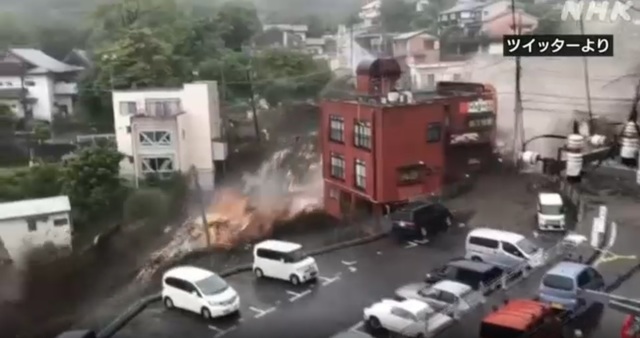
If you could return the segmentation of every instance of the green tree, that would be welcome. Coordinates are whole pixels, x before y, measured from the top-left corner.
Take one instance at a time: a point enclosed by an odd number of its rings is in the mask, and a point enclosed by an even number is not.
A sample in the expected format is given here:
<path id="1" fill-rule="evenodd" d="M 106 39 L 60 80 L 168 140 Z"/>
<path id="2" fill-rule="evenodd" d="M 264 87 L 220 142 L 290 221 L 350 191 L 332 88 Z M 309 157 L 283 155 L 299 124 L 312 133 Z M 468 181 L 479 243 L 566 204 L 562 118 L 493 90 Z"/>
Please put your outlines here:
<path id="1" fill-rule="evenodd" d="M 4 135 L 10 133 L 12 134 L 17 122 L 17 119 L 11 108 L 8 105 L 0 104 L 0 135 Z"/>
<path id="2" fill-rule="evenodd" d="M 109 147 L 90 147 L 81 150 L 65 164 L 63 191 L 70 197 L 76 218 L 81 223 L 104 219 L 121 207 L 124 189 L 119 174 L 119 165 L 124 156 Z"/>
<path id="3" fill-rule="evenodd" d="M 412 28 L 411 24 L 417 16 L 414 4 L 403 0 L 383 0 L 380 9 L 380 18 L 383 29 L 388 32 L 402 32 L 411 30 Z"/>
<path id="4" fill-rule="evenodd" d="M 42 198 L 60 195 L 62 192 L 63 178 L 62 168 L 57 164 L 40 163 L 29 168 L 21 178 L 19 187 L 24 197 L 22 198 Z"/>
<path id="5" fill-rule="evenodd" d="M 243 46 L 247 46 L 255 35 L 262 30 L 261 24 L 257 14 L 256 8 L 249 3 L 225 2 L 220 9 L 217 18 L 219 25 L 219 33 L 226 47 L 235 51 L 241 51 Z"/>
<path id="6" fill-rule="evenodd" d="M 140 28 L 126 31 L 120 38 L 100 50 L 96 54 L 95 64 L 98 71 L 96 79 L 100 89 L 107 90 L 111 87 L 115 89 L 158 86 L 174 86 L 180 84 L 182 79 L 178 77 L 175 71 L 176 59 L 173 54 L 173 46 L 155 32 L 148 28 Z"/>
<path id="7" fill-rule="evenodd" d="M 331 78 L 331 72 L 326 62 L 315 60 L 309 55 L 295 51 L 276 49 L 272 49 L 259 54 L 256 58 L 254 62 L 256 74 L 256 91 L 261 96 L 272 106 L 290 99 L 301 99 L 316 98 Z"/>
<path id="8" fill-rule="evenodd" d="M 29 44 L 31 41 L 28 31 L 25 26 L 20 23 L 18 18 L 11 13 L 0 13 L 0 51 L 10 47 Z"/>
<path id="9" fill-rule="evenodd" d="M 125 201 L 124 206 L 124 218 L 127 223 L 144 222 L 148 225 L 158 225 L 165 221 L 169 215 L 170 205 L 170 199 L 164 191 L 158 188 L 143 188 L 130 194 Z"/>

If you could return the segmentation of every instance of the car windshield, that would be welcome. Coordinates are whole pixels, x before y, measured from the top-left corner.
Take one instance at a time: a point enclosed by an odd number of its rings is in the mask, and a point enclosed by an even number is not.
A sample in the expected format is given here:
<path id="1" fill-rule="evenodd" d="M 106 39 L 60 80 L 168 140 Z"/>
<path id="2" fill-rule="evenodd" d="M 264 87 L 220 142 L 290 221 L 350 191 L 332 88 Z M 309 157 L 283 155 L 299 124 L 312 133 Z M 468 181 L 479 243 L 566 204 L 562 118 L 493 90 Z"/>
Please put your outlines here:
<path id="1" fill-rule="evenodd" d="M 287 254 L 289 261 L 293 263 L 301 261 L 307 258 L 308 256 L 302 249 L 298 249 L 288 253 Z"/>
<path id="2" fill-rule="evenodd" d="M 539 247 L 528 239 L 524 238 L 517 242 L 516 245 L 519 248 L 529 255 L 536 253 L 539 249 Z"/>
<path id="3" fill-rule="evenodd" d="M 564 210 L 562 205 L 547 205 L 541 204 L 540 207 L 540 213 L 544 215 L 562 215 Z"/>
<path id="4" fill-rule="evenodd" d="M 220 293 L 224 291 L 229 287 L 225 280 L 215 274 L 200 281 L 195 283 L 199 290 L 205 295 L 214 295 Z"/>
<path id="5" fill-rule="evenodd" d="M 416 292 L 421 296 L 427 298 L 434 298 L 434 296 L 431 288 L 429 287 L 425 287 Z"/>
<path id="6" fill-rule="evenodd" d="M 562 290 L 568 291 L 572 291 L 574 288 L 574 283 L 573 279 L 564 276 L 549 274 L 544 277 L 542 284 L 546 287 Z"/>

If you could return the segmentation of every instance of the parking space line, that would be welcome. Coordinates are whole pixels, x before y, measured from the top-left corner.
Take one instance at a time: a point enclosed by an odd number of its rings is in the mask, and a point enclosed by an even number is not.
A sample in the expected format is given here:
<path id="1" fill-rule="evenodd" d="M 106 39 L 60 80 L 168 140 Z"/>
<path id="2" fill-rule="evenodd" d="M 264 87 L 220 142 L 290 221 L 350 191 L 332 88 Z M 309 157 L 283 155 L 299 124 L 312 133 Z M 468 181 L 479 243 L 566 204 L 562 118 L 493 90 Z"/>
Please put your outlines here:
<path id="1" fill-rule="evenodd" d="M 217 333 L 214 337 L 214 338 L 218 338 L 223 336 L 231 332 L 232 331 L 236 330 L 238 327 L 235 325 L 234 325 L 225 330 L 223 330 Z"/>
<path id="2" fill-rule="evenodd" d="M 349 266 L 353 265 L 357 263 L 357 261 L 343 261 L 345 260 L 341 261 L 342 263 L 343 264 L 347 266 Z"/>
<path id="3" fill-rule="evenodd" d="M 286 292 L 290 295 L 292 295 L 292 297 L 288 300 L 291 302 L 293 302 L 311 293 L 311 289 L 310 291 L 309 289 L 302 292 L 303 293 L 298 293 L 291 291 L 287 290 Z"/>
<path id="4" fill-rule="evenodd" d="M 347 330 L 347 331 L 351 331 L 360 332 L 359 329 L 363 327 L 365 322 L 361 321 L 352 326 L 348 329 Z"/>
<path id="5" fill-rule="evenodd" d="M 414 248 L 418 246 L 419 245 L 415 242 L 411 241 L 410 240 L 404 248 L 407 249 Z"/>
<path id="6" fill-rule="evenodd" d="M 340 274 L 336 274 L 333 278 L 330 278 L 321 276 L 317 277 L 322 281 L 321 284 L 322 286 L 326 286 L 338 280 L 340 280 Z"/>
<path id="7" fill-rule="evenodd" d="M 275 306 L 264 310 L 254 307 L 249 307 L 249 309 L 257 313 L 256 314 L 254 317 L 255 318 L 260 318 L 276 310 Z"/>
<path id="8" fill-rule="evenodd" d="M 414 240 L 413 242 L 416 244 L 420 245 L 424 245 L 429 243 L 429 240 L 427 239 L 423 239 L 421 240 Z"/>
<path id="9" fill-rule="evenodd" d="M 210 329 L 217 332 L 220 332 L 224 331 L 212 325 L 207 326 L 210 328 L 208 329 Z"/>

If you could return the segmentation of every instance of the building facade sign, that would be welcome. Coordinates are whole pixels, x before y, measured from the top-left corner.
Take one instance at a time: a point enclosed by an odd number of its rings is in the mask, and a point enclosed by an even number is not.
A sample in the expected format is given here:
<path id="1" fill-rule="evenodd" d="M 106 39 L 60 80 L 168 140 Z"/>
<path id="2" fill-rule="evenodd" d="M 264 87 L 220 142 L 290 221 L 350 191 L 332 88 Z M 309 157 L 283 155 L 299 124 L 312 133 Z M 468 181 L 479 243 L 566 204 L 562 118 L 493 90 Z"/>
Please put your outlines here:
<path id="1" fill-rule="evenodd" d="M 494 104 L 493 100 L 486 100 L 480 99 L 475 101 L 465 102 L 460 103 L 460 112 L 462 113 L 473 114 L 490 112 L 494 112 Z"/>

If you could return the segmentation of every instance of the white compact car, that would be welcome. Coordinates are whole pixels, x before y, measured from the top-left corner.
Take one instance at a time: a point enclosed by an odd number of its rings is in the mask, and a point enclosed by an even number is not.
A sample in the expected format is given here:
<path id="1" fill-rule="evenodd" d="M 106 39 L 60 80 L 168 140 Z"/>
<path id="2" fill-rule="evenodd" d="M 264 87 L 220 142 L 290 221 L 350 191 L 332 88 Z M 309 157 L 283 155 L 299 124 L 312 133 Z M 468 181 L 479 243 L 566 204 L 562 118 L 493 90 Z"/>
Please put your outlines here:
<path id="1" fill-rule="evenodd" d="M 422 283 L 418 283 L 406 285 L 396 290 L 396 296 L 401 299 L 415 299 L 427 303 L 435 310 L 456 317 L 460 317 L 477 307 L 485 301 L 484 297 L 480 292 L 476 292 L 468 285 L 453 281 L 448 280 L 444 280 L 432 285 Z"/>
<path id="2" fill-rule="evenodd" d="M 178 308 L 193 312 L 198 313 L 208 320 L 217 317 L 225 316 L 239 311 L 240 301 L 238 294 L 226 281 L 216 274 L 210 271 L 195 267 L 185 266 L 170 269 L 163 275 L 162 286 L 162 296 L 164 304 L 167 308 Z"/>
<path id="3" fill-rule="evenodd" d="M 369 307 L 364 309 L 364 320 L 368 327 L 373 330 L 385 329 L 391 332 L 399 334 L 403 336 L 425 338 L 434 336 L 439 332 L 449 326 L 454 322 L 453 318 L 437 312 L 426 303 L 415 299 L 410 299 L 399 301 L 388 299 L 383 300 Z"/>
<path id="4" fill-rule="evenodd" d="M 306 255 L 302 249 L 302 245 L 294 243 L 277 240 L 266 240 L 259 243 L 254 246 L 253 254 L 254 258 L 253 267 L 254 274 L 259 278 L 266 277 L 290 281 L 292 284 L 297 285 L 317 278 L 318 274 L 318 268 L 314 258 Z"/>

